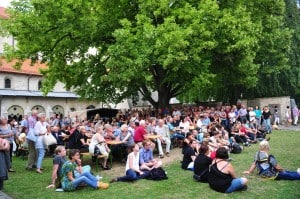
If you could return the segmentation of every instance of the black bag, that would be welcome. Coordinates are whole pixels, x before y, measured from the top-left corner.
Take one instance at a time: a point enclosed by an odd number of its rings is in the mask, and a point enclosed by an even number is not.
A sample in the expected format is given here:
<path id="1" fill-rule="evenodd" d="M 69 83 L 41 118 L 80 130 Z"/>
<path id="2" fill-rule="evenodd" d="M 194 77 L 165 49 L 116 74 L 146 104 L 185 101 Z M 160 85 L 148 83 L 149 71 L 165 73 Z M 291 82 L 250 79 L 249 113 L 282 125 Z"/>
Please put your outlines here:
<path id="1" fill-rule="evenodd" d="M 230 149 L 231 147 L 231 151 L 229 152 L 233 153 L 238 154 L 242 152 L 242 148 L 238 143 L 234 142 L 232 143 Z"/>
<path id="2" fill-rule="evenodd" d="M 208 179 L 203 179 L 203 175 L 204 177 L 205 173 L 208 173 L 208 168 L 203 171 L 202 172 L 200 175 L 195 174 L 193 175 L 193 179 L 198 182 L 206 182 L 207 180 Z"/>
<path id="3" fill-rule="evenodd" d="M 158 168 L 153 168 L 149 173 L 147 177 L 147 179 L 152 180 L 158 180 L 156 181 L 161 180 L 168 179 L 168 178 L 165 171 L 160 167 Z"/>

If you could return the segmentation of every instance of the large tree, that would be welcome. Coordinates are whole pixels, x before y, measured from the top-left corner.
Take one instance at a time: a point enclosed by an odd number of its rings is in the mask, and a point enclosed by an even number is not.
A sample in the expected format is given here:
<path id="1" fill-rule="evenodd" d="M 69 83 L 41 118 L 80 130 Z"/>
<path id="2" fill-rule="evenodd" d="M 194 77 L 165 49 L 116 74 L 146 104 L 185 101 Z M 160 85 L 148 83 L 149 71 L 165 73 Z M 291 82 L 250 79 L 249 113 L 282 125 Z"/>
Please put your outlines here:
<path id="1" fill-rule="evenodd" d="M 262 23 L 269 17 L 269 13 L 265 14 L 266 8 L 258 5 L 262 4 L 268 8 L 280 9 L 277 14 L 281 16 L 283 4 L 262 0 L 247 7 L 243 0 L 216 1 L 208 0 L 121 0 L 117 1 L 105 0 L 67 0 L 63 1 L 51 0 L 27 0 L 12 3 L 9 20 L 2 24 L 8 32 L 14 36 L 18 42 L 18 50 L 11 51 L 13 56 L 22 59 L 30 57 L 34 61 L 40 59 L 48 64 L 49 69 L 44 71 L 45 80 L 43 84 L 43 90 L 47 92 L 52 89 L 57 80 L 64 82 L 67 88 L 72 88 L 84 98 L 94 99 L 109 102 L 118 102 L 130 96 L 138 91 L 155 107 L 165 107 L 169 105 L 170 98 L 175 97 L 191 100 L 205 100 L 209 97 L 231 101 L 240 95 L 242 88 L 250 88 L 255 86 L 258 78 L 256 74 L 261 68 L 263 59 L 257 50 L 261 50 L 265 40 L 270 43 L 275 39 L 281 43 L 264 48 L 268 57 L 272 56 L 276 62 L 271 65 L 281 69 L 285 59 L 284 55 L 277 53 L 278 49 L 287 48 L 282 44 L 286 38 L 288 46 L 289 32 L 281 26 L 280 19 L 275 16 L 277 23 L 269 23 L 270 27 L 264 27 Z M 153 91 L 158 91 L 158 102 L 150 96 Z M 273 27 L 276 32 L 272 33 Z"/>

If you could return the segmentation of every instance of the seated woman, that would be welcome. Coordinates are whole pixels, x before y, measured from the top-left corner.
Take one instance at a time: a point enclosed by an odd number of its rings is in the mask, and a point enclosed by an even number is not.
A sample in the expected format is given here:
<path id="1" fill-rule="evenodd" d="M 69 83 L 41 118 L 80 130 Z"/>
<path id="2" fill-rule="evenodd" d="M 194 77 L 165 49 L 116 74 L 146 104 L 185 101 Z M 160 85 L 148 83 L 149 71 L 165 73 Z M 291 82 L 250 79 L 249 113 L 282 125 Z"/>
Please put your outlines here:
<path id="1" fill-rule="evenodd" d="M 189 145 L 186 149 L 184 153 L 183 159 L 181 167 L 182 169 L 189 170 L 193 171 L 194 169 L 194 160 L 195 160 L 197 155 L 196 150 L 198 144 L 196 140 L 191 140 Z"/>
<path id="2" fill-rule="evenodd" d="M 209 166 L 212 162 L 212 160 L 210 157 L 210 153 L 208 145 L 202 144 L 201 145 L 199 150 L 199 154 L 196 158 L 194 162 L 194 179 L 199 182 L 208 182 Z"/>
<path id="3" fill-rule="evenodd" d="M 188 132 L 186 135 L 186 136 L 183 141 L 182 148 L 182 154 L 184 154 L 186 149 L 189 147 L 191 141 L 195 140 L 196 142 L 196 138 L 195 138 L 193 133 L 192 132 Z"/>
<path id="4" fill-rule="evenodd" d="M 249 170 L 244 172 L 244 174 L 249 174 L 253 172 L 256 167 L 260 176 L 264 178 L 269 178 L 277 180 L 300 180 L 300 172 L 296 172 L 285 170 L 278 164 L 274 156 L 268 154 L 270 149 L 268 141 L 264 140 L 265 141 L 261 141 L 259 147 L 259 151 L 255 153 L 254 161 L 251 166 Z"/>
<path id="5" fill-rule="evenodd" d="M 103 157 L 103 162 L 102 166 L 104 170 L 108 170 L 110 169 L 107 165 L 107 160 L 109 156 L 110 150 L 108 147 L 102 134 L 103 134 L 103 126 L 100 125 L 96 127 L 96 132 L 93 136 L 89 145 L 89 150 L 90 154 L 96 158 L 97 158 L 100 154 L 102 159 Z"/>
<path id="6" fill-rule="evenodd" d="M 84 172 L 79 176 L 75 179 L 74 172 L 78 164 L 80 171 L 81 163 L 82 162 L 77 162 L 80 158 L 80 151 L 77 149 L 72 149 L 69 154 L 69 158 L 70 160 L 64 163 L 61 170 L 62 176 L 61 182 L 62 188 L 65 191 L 73 191 L 82 183 L 84 183 L 89 186 L 96 189 L 106 189 L 110 186 L 109 185 L 108 183 L 99 182 L 98 179 L 89 172 Z"/>
<path id="7" fill-rule="evenodd" d="M 226 161 L 228 158 L 228 151 L 225 147 L 220 147 L 216 152 L 216 159 L 214 160 L 209 172 L 209 176 L 208 180 L 210 187 L 216 191 L 226 193 L 230 193 L 239 190 L 243 190 L 247 188 L 247 181 L 249 181 L 245 178 L 237 178 L 236 174 L 233 167 L 230 163 Z"/>
<path id="8" fill-rule="evenodd" d="M 124 142 L 123 143 L 123 144 L 119 146 L 117 151 L 122 154 L 125 150 L 125 157 L 121 157 L 125 160 L 127 156 L 131 149 L 130 149 L 131 147 L 134 143 L 132 132 L 128 131 L 128 126 L 125 124 L 124 124 L 120 127 L 121 133 L 117 136 L 116 140 Z"/>
<path id="9" fill-rule="evenodd" d="M 111 183 L 119 181 L 135 181 L 139 179 L 145 178 L 147 172 L 141 171 L 139 167 L 139 145 L 137 144 L 135 144 L 130 147 L 130 148 L 132 152 L 128 155 L 125 169 L 126 175 L 122 177 L 115 178 L 110 181 Z"/>
<path id="10" fill-rule="evenodd" d="M 45 188 L 52 188 L 56 187 L 57 188 L 61 188 L 61 177 L 62 179 L 61 169 L 63 165 L 67 160 L 66 159 L 66 150 L 64 146 L 57 146 L 54 152 L 55 152 L 55 155 L 53 159 L 53 165 L 52 170 L 51 181 L 52 183 Z M 79 167 L 78 165 L 75 169 L 74 174 L 75 178 L 79 177 L 81 173 L 86 172 L 91 172 L 91 167 L 88 165 L 87 165 Z M 97 179 L 101 179 L 103 177 L 97 176 L 96 177 Z M 81 160 L 79 159 L 76 161 L 81 163 Z"/>

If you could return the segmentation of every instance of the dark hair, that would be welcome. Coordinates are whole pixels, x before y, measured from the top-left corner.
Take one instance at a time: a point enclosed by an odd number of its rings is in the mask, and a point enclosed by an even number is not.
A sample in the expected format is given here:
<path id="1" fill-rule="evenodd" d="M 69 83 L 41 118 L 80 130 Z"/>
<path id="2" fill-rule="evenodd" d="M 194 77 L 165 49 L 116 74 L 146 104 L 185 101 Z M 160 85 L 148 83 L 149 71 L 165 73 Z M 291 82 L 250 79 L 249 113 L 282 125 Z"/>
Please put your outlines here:
<path id="1" fill-rule="evenodd" d="M 225 147 L 221 147 L 217 149 L 216 154 L 216 158 L 223 159 L 228 159 L 229 158 L 228 151 Z"/>
<path id="2" fill-rule="evenodd" d="M 190 132 L 189 131 L 186 135 L 186 139 L 187 138 L 191 135 L 193 134 Z"/>
<path id="3" fill-rule="evenodd" d="M 200 148 L 199 149 L 199 153 L 202 154 L 206 154 L 209 149 L 208 145 L 204 144 L 201 144 Z"/>
<path id="4" fill-rule="evenodd" d="M 70 152 L 68 157 L 70 158 L 68 159 L 72 159 L 72 158 L 76 153 L 80 153 L 80 150 L 76 149 L 72 149 Z"/>

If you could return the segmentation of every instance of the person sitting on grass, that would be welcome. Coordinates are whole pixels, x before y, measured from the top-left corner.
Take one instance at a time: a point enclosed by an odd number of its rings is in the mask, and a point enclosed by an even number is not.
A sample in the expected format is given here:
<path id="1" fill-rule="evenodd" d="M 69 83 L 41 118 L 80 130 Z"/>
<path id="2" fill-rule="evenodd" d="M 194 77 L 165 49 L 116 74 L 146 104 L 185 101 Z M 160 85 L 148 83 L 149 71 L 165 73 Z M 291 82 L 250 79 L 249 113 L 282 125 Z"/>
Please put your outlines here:
<path id="1" fill-rule="evenodd" d="M 83 183 L 93 188 L 98 189 L 107 189 L 109 186 L 109 184 L 98 181 L 98 179 L 89 172 L 84 172 L 80 174 L 77 178 L 75 177 L 74 172 L 77 166 L 78 166 L 78 170 L 81 171 L 80 151 L 77 149 L 72 149 L 69 154 L 69 158 L 70 160 L 64 163 L 61 170 L 62 176 L 61 182 L 62 188 L 65 191 L 74 191 L 79 185 Z"/>
<path id="2" fill-rule="evenodd" d="M 210 153 L 208 145 L 202 144 L 201 145 L 199 149 L 199 154 L 196 158 L 194 162 L 194 179 L 199 182 L 208 182 L 209 167 L 212 162 L 212 160 L 210 157 Z"/>
<path id="3" fill-rule="evenodd" d="M 197 156 L 196 149 L 198 144 L 196 140 L 191 140 L 189 145 L 186 149 L 184 153 L 183 159 L 181 167 L 185 170 L 189 170 L 193 171 L 194 169 L 194 160 L 195 160 Z"/>
<path id="4" fill-rule="evenodd" d="M 255 168 L 257 168 L 259 176 L 266 178 L 278 180 L 300 180 L 300 169 L 296 172 L 285 170 L 277 163 L 277 161 L 273 155 L 269 155 L 270 146 L 268 141 L 264 140 L 265 141 L 261 141 L 259 147 L 259 151 L 255 153 L 254 160 L 249 170 L 245 171 L 244 170 L 244 174 L 249 174 L 253 172 Z"/>
<path id="5" fill-rule="evenodd" d="M 143 141 L 143 148 L 140 149 L 139 154 L 140 169 L 144 171 L 145 170 L 152 170 L 153 168 L 157 168 L 162 166 L 162 161 L 159 161 L 153 158 L 153 152 L 151 146 L 152 148 L 152 142 L 148 139 L 147 139 Z"/>
<path id="6" fill-rule="evenodd" d="M 139 145 L 137 144 L 135 144 L 130 147 L 130 148 L 132 152 L 128 154 L 125 170 L 126 174 L 125 176 L 112 179 L 110 182 L 111 183 L 119 181 L 135 181 L 146 177 L 148 172 L 147 172 L 140 170 L 139 165 Z"/>
<path id="7" fill-rule="evenodd" d="M 227 149 L 223 147 L 220 147 L 216 152 L 216 157 L 211 167 L 210 168 L 208 180 L 210 187 L 216 191 L 225 193 L 229 193 L 240 190 L 244 190 L 247 188 L 247 184 L 248 180 L 245 178 L 237 178 L 237 176 L 235 172 L 233 166 L 226 160 L 229 158 Z"/>
<path id="8" fill-rule="evenodd" d="M 63 165 L 67 160 L 65 159 L 66 155 L 66 150 L 64 146 L 57 146 L 54 152 L 55 152 L 55 155 L 53 159 L 53 166 L 52 170 L 51 181 L 52 183 L 45 188 L 61 188 L 61 179 L 62 175 L 61 173 L 61 169 Z M 80 171 L 78 166 L 77 166 L 74 172 L 75 178 L 79 176 L 80 176 L 80 174 L 84 172 L 91 172 L 91 168 L 89 165 L 85 165 L 84 167 L 83 165 Z M 100 176 L 96 176 L 96 178 L 101 179 L 101 177 Z M 78 162 L 81 162 L 79 159 Z M 81 173 L 80 172 L 81 170 Z"/>

